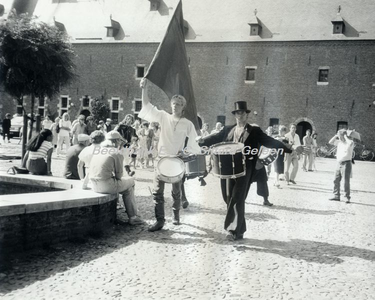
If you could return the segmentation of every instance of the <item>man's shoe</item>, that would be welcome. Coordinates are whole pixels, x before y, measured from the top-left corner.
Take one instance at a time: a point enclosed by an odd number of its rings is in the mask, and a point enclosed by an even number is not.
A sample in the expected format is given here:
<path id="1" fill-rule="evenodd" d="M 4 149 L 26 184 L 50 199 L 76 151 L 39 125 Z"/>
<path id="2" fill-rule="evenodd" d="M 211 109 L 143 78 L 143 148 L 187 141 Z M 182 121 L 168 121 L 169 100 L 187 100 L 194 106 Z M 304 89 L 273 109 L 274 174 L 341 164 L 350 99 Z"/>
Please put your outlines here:
<path id="1" fill-rule="evenodd" d="M 346 203 L 350 203 L 350 197 L 348 197 L 346 201 Z"/>
<path id="2" fill-rule="evenodd" d="M 163 220 L 157 220 L 153 225 L 149 226 L 148 231 L 152 232 L 161 230 L 163 228 L 165 221 Z"/>
<path id="3" fill-rule="evenodd" d="M 296 184 L 298 184 L 293 180 L 289 180 L 291 183 Z"/>
<path id="4" fill-rule="evenodd" d="M 267 200 L 266 199 L 263 203 L 264 206 L 273 206 L 273 203 L 272 203 Z"/>
<path id="5" fill-rule="evenodd" d="M 340 201 L 340 198 L 338 197 L 334 197 L 332 198 L 328 199 L 331 201 Z"/>
<path id="6" fill-rule="evenodd" d="M 227 236 L 227 239 L 231 241 L 242 240 L 243 238 L 243 234 L 236 234 L 235 232 L 231 231 L 230 232 Z"/>
<path id="7" fill-rule="evenodd" d="M 138 216 L 134 216 L 129 219 L 129 224 L 132 225 L 139 225 L 144 224 L 144 221 Z"/>
<path id="8" fill-rule="evenodd" d="M 189 204 L 188 200 L 184 200 L 182 203 L 183 210 L 184 209 L 186 209 L 189 205 Z"/>
<path id="9" fill-rule="evenodd" d="M 171 222 L 175 225 L 180 225 L 180 219 L 179 210 L 173 210 L 173 214 L 174 214 L 173 218 L 173 222 Z"/>

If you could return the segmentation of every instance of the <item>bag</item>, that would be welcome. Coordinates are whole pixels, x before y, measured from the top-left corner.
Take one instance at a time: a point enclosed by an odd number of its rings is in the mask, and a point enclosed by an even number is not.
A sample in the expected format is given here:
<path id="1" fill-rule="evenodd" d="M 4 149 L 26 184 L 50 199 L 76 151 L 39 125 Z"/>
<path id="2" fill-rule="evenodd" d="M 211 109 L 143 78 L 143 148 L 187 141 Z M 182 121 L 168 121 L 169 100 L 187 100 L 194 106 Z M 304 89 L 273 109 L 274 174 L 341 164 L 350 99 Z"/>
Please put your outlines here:
<path id="1" fill-rule="evenodd" d="M 7 173 L 12 175 L 19 174 L 29 174 L 29 171 L 25 168 L 21 168 L 14 166 L 9 169 L 8 169 Z"/>
<path id="2" fill-rule="evenodd" d="M 56 126 L 56 133 L 59 133 L 60 131 L 60 127 L 58 123 Z"/>

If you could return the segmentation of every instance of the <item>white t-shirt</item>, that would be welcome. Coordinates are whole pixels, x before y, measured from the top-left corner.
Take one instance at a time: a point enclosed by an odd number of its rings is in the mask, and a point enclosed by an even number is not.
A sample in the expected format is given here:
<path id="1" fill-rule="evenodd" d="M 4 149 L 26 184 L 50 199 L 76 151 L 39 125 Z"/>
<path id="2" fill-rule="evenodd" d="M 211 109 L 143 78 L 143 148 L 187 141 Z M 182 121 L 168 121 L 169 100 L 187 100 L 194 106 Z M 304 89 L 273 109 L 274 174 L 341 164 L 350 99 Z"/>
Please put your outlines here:
<path id="1" fill-rule="evenodd" d="M 146 104 L 139 113 L 139 117 L 150 122 L 158 122 L 161 128 L 160 137 L 158 145 L 158 155 L 160 156 L 177 155 L 179 151 L 183 150 L 186 137 L 189 138 L 186 149 L 188 153 L 196 154 L 200 154 L 200 148 L 196 141 L 197 134 L 193 123 L 189 120 L 183 117 L 179 119 L 168 113 L 163 110 L 159 110 L 150 103 Z"/>
<path id="2" fill-rule="evenodd" d="M 51 120 L 44 120 L 42 123 L 42 125 L 44 129 L 50 129 L 53 123 Z"/>
<path id="3" fill-rule="evenodd" d="M 90 164 L 91 161 L 94 154 L 94 150 L 98 151 L 96 152 L 100 151 L 100 144 L 93 144 L 89 146 L 84 148 L 80 153 L 78 156 L 79 160 L 83 162 L 84 162 L 86 168 L 89 168 Z"/>
<path id="4" fill-rule="evenodd" d="M 289 131 L 286 135 L 285 133 L 285 138 L 288 140 L 290 145 L 292 145 L 292 148 L 295 149 L 299 146 L 301 146 L 300 138 L 298 134 L 296 133 L 294 134 L 294 138 L 290 132 Z"/>
<path id="5" fill-rule="evenodd" d="M 60 120 L 59 123 L 60 130 L 59 131 L 59 136 L 69 136 L 70 131 L 67 130 L 62 128 L 62 127 L 66 127 L 71 129 L 71 122 L 69 121 Z"/>
<path id="6" fill-rule="evenodd" d="M 340 141 L 342 140 L 337 140 L 333 143 L 337 146 L 337 150 L 336 157 L 338 162 L 349 161 L 351 161 L 354 147 L 354 143 L 353 141 L 348 139 L 344 142 Z"/>

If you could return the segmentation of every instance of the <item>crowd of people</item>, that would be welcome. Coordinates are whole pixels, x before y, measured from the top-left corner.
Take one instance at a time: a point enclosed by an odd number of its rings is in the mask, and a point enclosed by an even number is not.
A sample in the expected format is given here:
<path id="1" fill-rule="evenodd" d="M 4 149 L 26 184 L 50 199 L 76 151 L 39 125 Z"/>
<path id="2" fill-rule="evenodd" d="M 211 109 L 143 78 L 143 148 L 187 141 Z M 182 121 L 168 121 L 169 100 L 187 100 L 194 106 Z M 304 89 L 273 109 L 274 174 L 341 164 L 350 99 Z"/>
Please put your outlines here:
<path id="1" fill-rule="evenodd" d="M 202 153 L 202 148 L 225 143 L 235 144 L 257 150 L 264 148 L 281 150 L 274 158 L 264 157 L 262 151 L 242 153 L 244 173 L 237 176 L 219 176 L 222 196 L 227 208 L 224 227 L 229 233 L 228 237 L 233 240 L 241 240 L 246 230 L 245 211 L 245 201 L 252 183 L 257 183 L 257 194 L 264 198 L 263 204 L 267 206 L 274 205 L 269 200 L 268 178 L 273 167 L 275 174 L 274 186 L 281 189 L 281 181 L 291 184 L 297 184 L 296 180 L 299 169 L 299 160 L 303 157 L 302 170 L 308 172 L 314 171 L 314 159 L 317 148 L 316 133 L 307 130 L 302 142 L 296 131 L 296 124 L 291 124 L 288 131 L 285 125 L 279 126 L 277 135 L 270 126 L 264 133 L 258 125 L 248 123 L 249 110 L 246 101 L 237 101 L 232 112 L 236 120 L 236 124 L 224 127 L 219 121 L 210 133 L 208 124 L 204 123 L 201 130 L 197 132 L 192 122 L 184 117 L 184 110 L 186 106 L 186 99 L 180 95 L 173 96 L 170 102 L 172 113 L 160 110 L 150 103 L 146 78 L 141 80 L 142 95 L 142 109 L 138 115 L 144 122 L 135 119 L 130 113 L 114 127 L 110 118 L 96 124 L 91 116 L 86 118 L 82 115 L 72 122 L 67 112 L 60 118 L 56 118 L 53 123 L 48 117 L 42 123 L 43 129 L 28 142 L 26 155 L 23 159 L 23 166 L 31 173 L 37 175 L 51 175 L 51 159 L 54 148 L 59 156 L 64 145 L 66 149 L 64 176 L 68 179 L 82 180 L 84 189 L 90 188 L 97 193 L 120 193 L 131 225 L 144 224 L 138 213 L 135 195 L 135 183 L 131 167 L 155 168 L 152 194 L 154 201 L 155 222 L 148 227 L 150 232 L 160 231 L 165 225 L 165 211 L 164 188 L 166 183 L 172 183 L 173 215 L 173 224 L 180 225 L 180 207 L 186 208 L 188 204 L 184 190 L 185 176 L 177 177 L 170 181 L 165 179 L 158 168 L 158 164 L 164 157 L 195 158 Z M 334 188 L 334 197 L 329 200 L 340 200 L 340 180 L 344 178 L 345 196 L 350 203 L 350 188 L 351 156 L 353 149 L 353 144 L 350 131 L 340 131 L 329 142 L 338 146 L 338 166 L 335 173 Z"/>

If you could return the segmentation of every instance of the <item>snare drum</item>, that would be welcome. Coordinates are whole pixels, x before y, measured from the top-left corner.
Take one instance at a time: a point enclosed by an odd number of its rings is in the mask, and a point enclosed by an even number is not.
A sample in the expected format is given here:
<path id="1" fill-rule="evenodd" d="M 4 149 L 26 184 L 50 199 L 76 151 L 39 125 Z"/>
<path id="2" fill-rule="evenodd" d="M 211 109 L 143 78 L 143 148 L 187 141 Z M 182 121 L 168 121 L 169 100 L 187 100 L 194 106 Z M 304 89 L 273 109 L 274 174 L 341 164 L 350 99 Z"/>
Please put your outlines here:
<path id="1" fill-rule="evenodd" d="M 258 158 L 256 169 L 260 169 L 262 166 L 266 166 L 272 163 L 277 158 L 278 154 L 278 152 L 273 149 L 265 148 L 267 147 L 261 147 L 262 150 Z M 261 166 L 258 165 L 261 164 Z"/>
<path id="2" fill-rule="evenodd" d="M 211 147 L 211 155 L 213 168 L 212 169 L 213 174 L 218 177 L 224 179 L 237 178 L 246 175 L 246 168 L 244 156 L 242 152 L 244 144 L 240 143 L 228 142 L 225 142 L 216 144 Z"/>
<path id="3" fill-rule="evenodd" d="M 168 183 L 175 183 L 181 181 L 185 173 L 185 165 L 183 161 L 177 157 L 162 157 L 157 163 L 156 170 L 158 179 L 161 181 Z"/>
<path id="4" fill-rule="evenodd" d="M 206 170 L 206 160 L 205 155 L 197 155 L 195 160 L 190 161 L 186 163 L 185 162 L 186 170 L 185 174 L 187 179 L 195 178 L 197 177 L 206 175 L 207 171 Z"/>

